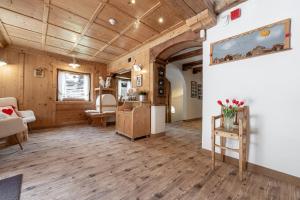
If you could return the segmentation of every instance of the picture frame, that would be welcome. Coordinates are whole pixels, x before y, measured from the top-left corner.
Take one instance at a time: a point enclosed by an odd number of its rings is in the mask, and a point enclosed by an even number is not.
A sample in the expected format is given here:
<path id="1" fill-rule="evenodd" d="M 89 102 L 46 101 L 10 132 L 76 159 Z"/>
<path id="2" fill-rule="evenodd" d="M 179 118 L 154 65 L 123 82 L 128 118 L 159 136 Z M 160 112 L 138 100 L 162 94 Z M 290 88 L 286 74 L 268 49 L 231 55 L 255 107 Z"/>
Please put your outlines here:
<path id="1" fill-rule="evenodd" d="M 195 81 L 191 81 L 191 98 L 197 98 L 198 89 L 197 86 L 197 82 Z"/>
<path id="2" fill-rule="evenodd" d="M 142 75 L 137 75 L 136 78 L 136 87 L 142 87 L 143 83 L 143 79 Z"/>
<path id="3" fill-rule="evenodd" d="M 203 90 L 201 82 L 199 85 L 198 83 L 198 99 L 201 100 L 202 100 L 203 96 Z"/>
<path id="4" fill-rule="evenodd" d="M 35 68 L 34 71 L 34 77 L 39 78 L 44 78 L 45 76 L 45 69 L 40 67 L 39 68 Z"/>
<path id="5" fill-rule="evenodd" d="M 210 49 L 210 65 L 214 65 L 246 59 L 259 56 L 280 52 L 291 49 L 291 19 L 286 19 L 281 21 L 258 28 L 223 40 L 216 42 L 211 44 Z"/>

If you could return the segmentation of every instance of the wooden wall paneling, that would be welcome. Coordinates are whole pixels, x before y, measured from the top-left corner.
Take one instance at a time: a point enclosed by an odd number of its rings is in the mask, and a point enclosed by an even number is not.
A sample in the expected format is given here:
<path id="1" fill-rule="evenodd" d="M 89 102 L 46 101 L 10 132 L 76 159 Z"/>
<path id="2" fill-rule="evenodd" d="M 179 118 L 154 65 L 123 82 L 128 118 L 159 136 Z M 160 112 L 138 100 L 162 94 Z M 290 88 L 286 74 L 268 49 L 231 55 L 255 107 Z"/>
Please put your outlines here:
<path id="1" fill-rule="evenodd" d="M 42 22 L 38 20 L 31 17 L 26 16 L 7 10 L 0 8 L 0 18 L 3 23 L 15 26 L 32 31 L 39 32 L 37 33 L 42 33 Z"/>
<path id="2" fill-rule="evenodd" d="M 4 26 L 3 22 L 2 22 L 0 18 L 0 32 L 1 42 L 1 46 L 2 48 L 9 44 L 11 44 L 11 40 L 9 36 L 5 27 Z"/>
<path id="3" fill-rule="evenodd" d="M 12 96 L 17 98 L 21 109 L 32 109 L 35 113 L 37 117 L 37 121 L 31 125 L 33 129 L 51 127 L 59 125 L 70 124 L 81 122 L 86 122 L 84 115 L 84 109 L 91 109 L 95 107 L 95 97 L 94 88 L 98 86 L 98 76 L 100 75 L 105 76 L 107 72 L 106 65 L 98 63 L 89 62 L 78 60 L 81 65 L 81 68 L 74 70 L 80 72 L 91 73 L 92 89 L 91 87 L 92 97 L 92 101 L 87 103 L 81 102 L 56 102 L 57 74 L 57 69 L 73 70 L 67 64 L 72 60 L 70 58 L 35 50 L 24 49 L 24 50 L 15 47 L 13 48 L 0 49 L 0 56 L 3 56 L 8 61 L 8 65 L 0 69 L 0 97 Z M 36 78 L 33 74 L 33 70 L 38 67 L 41 67 L 45 69 L 45 78 Z"/>
<path id="4" fill-rule="evenodd" d="M 150 27 L 142 23 L 138 23 L 140 24 L 136 27 L 133 26 L 130 30 L 125 33 L 124 35 L 135 39 L 142 43 L 151 38 L 157 34 L 159 33 Z"/>
<path id="5" fill-rule="evenodd" d="M 42 20 L 43 16 L 43 1 L 41 0 L 1 0 L 0 3 L 0 7 L 6 8 L 6 9 L 32 17 L 39 20 Z"/>
<path id="6" fill-rule="evenodd" d="M 42 31 L 42 42 L 41 40 L 42 46 L 42 50 L 45 50 L 46 42 L 46 38 L 48 26 L 48 22 L 50 7 L 49 8 L 50 4 L 50 0 L 44 0 L 43 11 L 43 17 L 42 22 L 43 20 Z"/>
<path id="7" fill-rule="evenodd" d="M 85 26 L 88 22 L 89 21 L 79 16 L 67 11 L 63 9 L 52 5 L 50 8 L 49 19 L 49 23 L 64 28 L 80 33 L 82 32 Z"/>
<path id="8" fill-rule="evenodd" d="M 150 0 L 136 1 L 136 3 L 134 4 L 128 4 L 128 1 L 120 0 L 110 0 L 109 3 L 122 10 L 130 15 L 135 17 L 136 18 L 140 18 L 143 14 L 154 6 L 158 3 L 159 3 L 159 0 Z"/>
<path id="9" fill-rule="evenodd" d="M 116 46 L 123 49 L 129 50 L 135 47 L 141 43 L 137 41 L 128 37 L 124 36 L 121 36 L 113 42 L 112 45 Z"/>
<path id="10" fill-rule="evenodd" d="M 51 0 L 51 4 L 65 9 L 73 13 L 81 16 L 86 19 L 90 19 L 95 9 L 98 5 L 100 1 L 90 0 L 79 1 L 69 0 Z"/>
<path id="11" fill-rule="evenodd" d="M 40 42 L 37 42 L 24 39 L 16 37 L 10 36 L 11 40 L 12 40 L 12 44 L 16 46 L 22 46 L 26 47 L 30 46 L 32 48 L 38 49 L 42 49 L 42 46 Z"/>
<path id="12" fill-rule="evenodd" d="M 118 35 L 118 33 L 116 32 L 99 25 L 95 23 L 94 22 L 86 33 L 86 35 L 96 39 L 100 40 L 104 42 L 108 42 Z"/>
<path id="13" fill-rule="evenodd" d="M 98 51 L 95 49 L 84 46 L 80 45 L 77 45 L 75 49 L 74 50 L 74 51 L 84 54 L 91 55 L 93 55 Z"/>
<path id="14" fill-rule="evenodd" d="M 184 0 L 184 1 L 196 14 L 201 12 L 208 8 L 209 7 L 213 8 L 213 4 L 209 2 L 211 1 L 209 0 L 203 0 L 199 1 L 189 0 Z"/>
<path id="15" fill-rule="evenodd" d="M 49 36 L 47 36 L 46 39 L 46 44 L 50 46 L 52 46 L 63 49 L 70 50 L 73 48 L 73 43 L 63 40 L 53 37 Z"/>
<path id="16" fill-rule="evenodd" d="M 50 36 L 62 39 L 68 41 L 72 42 L 76 42 L 79 39 L 80 35 L 81 34 L 76 33 L 76 32 L 65 29 L 51 24 L 48 24 L 48 26 L 47 35 Z"/>
<path id="17" fill-rule="evenodd" d="M 169 7 L 163 4 L 143 18 L 141 21 L 151 27 L 155 30 L 159 32 L 161 32 L 169 28 L 183 20 L 174 15 L 174 13 L 169 8 Z M 160 24 L 158 21 L 158 19 L 163 16 L 164 22 Z"/>
<path id="18" fill-rule="evenodd" d="M 7 32 L 9 36 L 17 37 L 20 38 L 32 41 L 38 42 L 40 43 L 42 39 L 42 34 L 40 33 L 31 31 L 17 27 L 6 24 L 7 25 L 4 25 Z"/>
<path id="19" fill-rule="evenodd" d="M 113 30 L 120 33 L 123 30 L 136 20 L 132 17 L 126 13 L 122 11 L 121 11 L 113 6 L 108 4 L 106 4 L 104 8 L 99 14 L 97 18 L 95 19 L 95 23 L 105 26 L 105 27 Z M 116 25 L 112 26 L 108 21 L 110 18 L 114 18 L 117 22 Z"/>
<path id="20" fill-rule="evenodd" d="M 84 36 L 83 36 L 80 41 L 79 44 L 85 46 L 90 47 L 95 49 L 99 49 L 106 45 L 106 43 L 95 39 L 90 37 Z"/>
<path id="21" fill-rule="evenodd" d="M 175 15 L 179 17 L 179 18 L 184 20 L 189 18 L 195 15 L 196 13 L 193 9 L 193 7 L 191 7 L 184 1 L 186 0 L 162 0 L 162 3 L 166 5 Z"/>
<path id="22" fill-rule="evenodd" d="M 201 48 L 199 49 L 198 49 L 188 52 L 184 53 L 174 56 L 173 56 L 168 59 L 168 62 L 171 62 L 169 63 L 173 62 L 186 59 L 189 58 L 196 57 L 194 56 L 199 56 L 203 54 L 203 49 Z"/>
<path id="23" fill-rule="evenodd" d="M 118 56 L 127 52 L 127 50 L 111 45 L 109 46 L 107 46 L 104 50 L 103 52 L 111 54 Z"/>

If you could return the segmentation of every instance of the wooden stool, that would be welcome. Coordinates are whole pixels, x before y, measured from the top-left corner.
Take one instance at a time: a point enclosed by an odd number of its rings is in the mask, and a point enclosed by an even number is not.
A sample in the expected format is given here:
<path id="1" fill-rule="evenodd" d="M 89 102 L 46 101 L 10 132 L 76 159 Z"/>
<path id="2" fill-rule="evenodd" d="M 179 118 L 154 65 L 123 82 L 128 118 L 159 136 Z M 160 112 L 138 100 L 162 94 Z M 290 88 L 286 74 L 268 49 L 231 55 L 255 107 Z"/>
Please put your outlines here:
<path id="1" fill-rule="evenodd" d="M 228 150 L 234 151 L 238 153 L 239 155 L 239 176 L 240 180 L 243 180 L 243 172 L 246 168 L 247 152 L 248 139 L 249 121 L 249 109 L 246 105 L 245 107 L 239 109 L 236 115 L 235 123 L 238 125 L 231 130 L 226 130 L 224 127 L 224 117 L 223 115 L 215 116 L 212 117 L 212 131 L 211 135 L 212 149 L 212 168 L 214 171 L 215 167 L 215 147 L 217 147 L 221 149 L 221 158 L 224 163 L 225 159 L 225 151 Z M 231 139 L 236 140 L 239 142 L 239 147 L 236 149 L 226 147 L 226 140 L 227 138 Z M 220 145 L 216 144 L 215 141 L 217 136 L 221 137 L 220 138 Z M 216 120 L 217 120 L 220 119 L 220 127 L 216 127 Z"/>

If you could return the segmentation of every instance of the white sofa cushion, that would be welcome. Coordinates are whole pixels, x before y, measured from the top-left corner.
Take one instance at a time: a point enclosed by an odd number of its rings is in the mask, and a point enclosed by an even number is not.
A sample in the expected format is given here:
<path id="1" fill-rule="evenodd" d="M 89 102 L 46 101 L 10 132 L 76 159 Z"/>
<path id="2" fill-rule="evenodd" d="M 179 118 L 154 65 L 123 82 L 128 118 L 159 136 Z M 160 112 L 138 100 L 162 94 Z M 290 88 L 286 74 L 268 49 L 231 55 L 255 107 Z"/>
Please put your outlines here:
<path id="1" fill-rule="evenodd" d="M 19 111 L 20 114 L 23 119 L 24 122 L 26 123 L 30 123 L 36 121 L 36 119 L 33 111 L 29 110 L 25 110 L 27 111 Z"/>
<path id="2" fill-rule="evenodd" d="M 15 109 L 18 110 L 18 107 L 16 98 L 12 97 L 7 97 L 3 98 L 0 98 L 0 107 L 7 106 L 14 106 Z"/>

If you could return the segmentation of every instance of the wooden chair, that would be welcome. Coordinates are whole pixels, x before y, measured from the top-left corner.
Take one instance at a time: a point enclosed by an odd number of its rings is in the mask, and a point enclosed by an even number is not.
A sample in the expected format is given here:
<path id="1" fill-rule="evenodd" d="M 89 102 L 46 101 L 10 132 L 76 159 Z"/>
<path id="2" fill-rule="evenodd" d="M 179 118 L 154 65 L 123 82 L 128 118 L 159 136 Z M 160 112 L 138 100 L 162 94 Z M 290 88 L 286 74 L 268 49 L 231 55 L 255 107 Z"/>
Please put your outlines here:
<path id="1" fill-rule="evenodd" d="M 231 150 L 237 152 L 239 155 L 239 177 L 241 181 L 243 178 L 243 172 L 246 168 L 248 138 L 249 126 L 249 106 L 244 106 L 243 108 L 239 108 L 235 118 L 235 124 L 232 130 L 226 130 L 224 127 L 224 119 L 223 114 L 216 116 L 212 116 L 212 131 L 211 135 L 212 147 L 212 165 L 213 171 L 215 168 L 215 148 L 217 147 L 221 149 L 221 158 L 224 163 L 225 159 L 225 150 Z M 235 149 L 226 147 L 226 140 L 227 138 L 239 141 L 239 147 Z M 220 137 L 220 145 L 215 143 L 217 135 Z M 219 118 L 220 122 L 220 126 L 216 128 L 216 122 Z"/>

